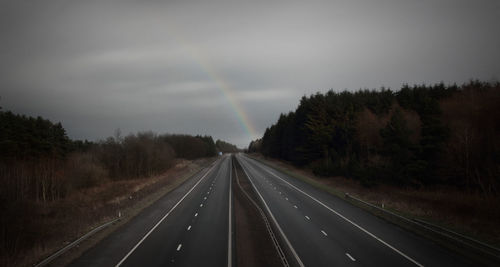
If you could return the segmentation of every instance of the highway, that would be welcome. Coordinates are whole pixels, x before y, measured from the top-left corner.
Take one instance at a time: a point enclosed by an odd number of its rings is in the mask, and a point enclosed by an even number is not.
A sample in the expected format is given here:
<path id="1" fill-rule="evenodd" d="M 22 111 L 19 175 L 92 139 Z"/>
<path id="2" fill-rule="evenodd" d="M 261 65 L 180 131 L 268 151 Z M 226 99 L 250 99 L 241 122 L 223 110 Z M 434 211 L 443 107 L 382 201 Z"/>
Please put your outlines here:
<path id="1" fill-rule="evenodd" d="M 210 167 L 202 171 L 140 213 L 130 221 L 104 239 L 73 262 L 70 266 L 233 266 L 233 235 L 232 192 L 230 184 L 232 178 L 231 170 L 232 164 L 230 156 L 224 156 Z"/>
<path id="2" fill-rule="evenodd" d="M 463 258 L 421 237 L 406 231 L 371 214 L 337 197 L 333 196 L 299 180 L 290 177 L 255 160 L 241 154 L 236 157 L 253 185 L 262 201 L 277 223 L 296 264 L 300 266 L 474 266 Z"/>
<path id="3" fill-rule="evenodd" d="M 281 241 L 281 247 L 287 251 L 289 264 L 295 266 L 476 266 L 461 256 L 437 245 L 426 239 L 404 230 L 373 215 L 339 198 L 280 172 L 242 154 L 237 154 L 236 158 L 247 176 L 263 209 L 268 213 L 269 220 L 276 225 L 275 233 Z M 234 242 L 233 194 L 230 184 L 233 177 L 231 155 L 222 157 L 150 206 L 108 236 L 73 262 L 69 266 L 235 266 L 237 252 Z"/>

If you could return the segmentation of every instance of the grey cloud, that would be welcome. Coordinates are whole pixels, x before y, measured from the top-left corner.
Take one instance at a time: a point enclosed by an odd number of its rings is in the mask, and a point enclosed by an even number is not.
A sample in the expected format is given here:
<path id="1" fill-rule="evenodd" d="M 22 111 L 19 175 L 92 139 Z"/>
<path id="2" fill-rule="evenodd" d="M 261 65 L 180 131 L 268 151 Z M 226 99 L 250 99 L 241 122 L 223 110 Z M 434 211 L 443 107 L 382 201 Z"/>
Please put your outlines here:
<path id="1" fill-rule="evenodd" d="M 497 29 L 500 24 L 500 2 L 494 0 L 474 1 L 444 0 L 440 1 L 380 0 L 352 1 L 47 1 L 3 1 L 0 5 L 0 106 L 17 112 L 44 116 L 63 123 L 73 138 L 103 139 L 119 127 L 125 133 L 143 130 L 212 135 L 245 147 L 252 138 L 245 131 L 220 86 L 228 86 L 237 103 L 247 114 L 259 135 L 279 117 L 279 113 L 290 111 L 296 107 L 301 96 L 319 91 L 387 87 L 397 89 L 404 83 L 464 82 L 472 78 L 485 80 L 498 79 L 500 72 L 500 36 Z"/>

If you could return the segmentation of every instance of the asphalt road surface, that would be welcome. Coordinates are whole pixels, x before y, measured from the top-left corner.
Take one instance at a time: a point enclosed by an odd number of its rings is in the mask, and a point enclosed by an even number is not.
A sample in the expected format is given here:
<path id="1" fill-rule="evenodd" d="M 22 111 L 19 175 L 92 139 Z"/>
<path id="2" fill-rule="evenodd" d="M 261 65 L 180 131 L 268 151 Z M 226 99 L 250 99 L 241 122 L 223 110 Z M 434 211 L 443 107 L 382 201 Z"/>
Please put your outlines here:
<path id="1" fill-rule="evenodd" d="M 406 231 L 340 199 L 301 181 L 290 177 L 255 160 L 240 154 L 236 157 L 254 188 L 265 209 L 270 215 L 270 221 L 275 221 L 279 229 L 276 234 L 281 236 L 283 248 L 290 252 L 288 261 L 301 266 L 476 266 L 464 258 L 421 237 Z M 230 156 L 223 156 L 214 163 L 150 206 L 73 262 L 70 266 L 233 266 L 235 261 L 233 216 L 232 193 L 230 185 L 232 178 L 232 162 Z"/>
<path id="2" fill-rule="evenodd" d="M 237 158 L 258 193 L 277 222 L 288 244 L 288 249 L 293 252 L 295 260 L 299 265 L 308 266 L 470 266 L 474 265 L 462 257 L 451 252 L 435 244 L 428 240 L 406 231 L 346 202 L 339 198 L 317 189 L 301 181 L 290 177 L 255 160 L 239 154 Z"/>
<path id="3" fill-rule="evenodd" d="M 71 266 L 231 266 L 234 260 L 233 255 L 232 199 L 230 187 L 231 175 L 231 156 L 224 156 L 209 168 L 202 171 L 168 194 L 89 250 L 71 264 Z"/>

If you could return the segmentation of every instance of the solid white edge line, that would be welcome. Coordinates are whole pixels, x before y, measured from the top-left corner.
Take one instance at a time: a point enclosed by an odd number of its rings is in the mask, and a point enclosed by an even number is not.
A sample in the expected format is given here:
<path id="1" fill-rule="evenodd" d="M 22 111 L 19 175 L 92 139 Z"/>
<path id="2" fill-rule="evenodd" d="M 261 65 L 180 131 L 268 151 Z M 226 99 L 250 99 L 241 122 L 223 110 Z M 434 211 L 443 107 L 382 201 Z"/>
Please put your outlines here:
<path id="1" fill-rule="evenodd" d="M 243 164 L 243 159 L 241 164 L 243 171 L 244 171 L 256 192 L 262 201 L 271 218 L 275 224 L 279 231 L 281 235 L 284 239 L 287 245 L 294 256 L 299 266 L 304 267 L 304 265 L 295 250 L 286 236 L 283 231 L 276 219 L 270 210 L 270 209 L 265 201 L 263 197 L 257 189 L 255 185 L 250 177 L 247 172 L 245 164 Z"/>
<path id="2" fill-rule="evenodd" d="M 263 169 L 270 174 L 291 186 L 293 188 L 312 199 L 324 207 L 351 224 L 356 227 L 370 236 L 399 254 L 416 265 L 419 266 L 423 267 L 423 265 L 418 262 L 405 254 L 399 250 L 378 237 L 349 219 L 344 216 L 326 205 L 317 199 L 311 196 L 305 192 L 288 182 L 283 179 L 267 169 L 268 168 L 261 168 Z"/>
<path id="3" fill-rule="evenodd" d="M 229 170 L 230 174 L 229 179 L 229 216 L 228 221 L 229 225 L 228 230 L 228 267 L 232 267 L 232 158 L 230 158 L 230 165 Z"/>
<path id="4" fill-rule="evenodd" d="M 290 267 L 286 258 L 285 254 L 282 249 L 274 233 L 267 217 L 262 209 L 250 196 L 241 186 L 237 171 L 234 165 L 233 167 L 234 172 L 235 171 L 235 179 L 239 188 L 241 189 L 243 193 L 247 198 L 258 210 L 266 226 L 269 235 L 272 240 L 275 247 L 284 267 Z"/>
<path id="5" fill-rule="evenodd" d="M 217 164 L 214 164 L 199 180 L 175 205 L 150 229 L 134 247 L 115 265 L 117 267 L 121 265 L 142 243 L 171 213 L 194 189 L 211 171 Z"/>

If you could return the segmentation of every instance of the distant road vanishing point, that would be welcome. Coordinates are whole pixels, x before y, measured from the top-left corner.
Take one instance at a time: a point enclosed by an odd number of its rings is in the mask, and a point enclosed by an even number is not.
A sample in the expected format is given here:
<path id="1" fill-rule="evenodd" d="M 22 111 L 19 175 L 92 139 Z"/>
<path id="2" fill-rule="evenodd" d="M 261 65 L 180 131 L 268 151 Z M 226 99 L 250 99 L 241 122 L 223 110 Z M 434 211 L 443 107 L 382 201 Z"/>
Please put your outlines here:
<path id="1" fill-rule="evenodd" d="M 243 154 L 221 156 L 217 161 L 189 179 L 180 186 L 166 195 L 87 251 L 79 258 L 72 262 L 70 266 L 235 266 L 237 254 L 235 242 L 235 226 L 232 182 L 235 178 L 234 165 L 239 165 L 252 187 L 258 203 L 273 226 L 274 233 L 286 255 L 285 264 L 292 266 L 474 266 L 468 260 L 426 239 L 385 221 L 341 199 L 285 174 Z"/>

